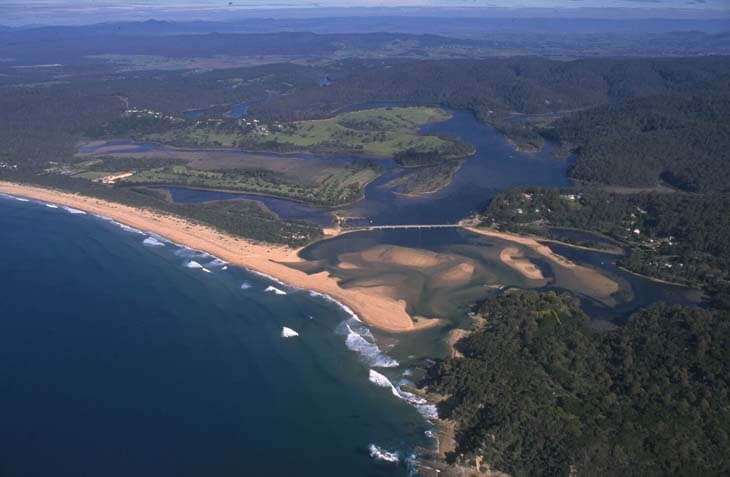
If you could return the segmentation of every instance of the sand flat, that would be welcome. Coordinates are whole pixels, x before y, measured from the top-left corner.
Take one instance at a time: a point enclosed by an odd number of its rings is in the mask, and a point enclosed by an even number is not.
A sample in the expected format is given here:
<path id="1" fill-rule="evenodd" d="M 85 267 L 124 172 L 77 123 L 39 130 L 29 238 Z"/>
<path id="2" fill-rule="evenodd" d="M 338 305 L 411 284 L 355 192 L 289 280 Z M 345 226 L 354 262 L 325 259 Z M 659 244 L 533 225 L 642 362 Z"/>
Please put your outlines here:
<path id="1" fill-rule="evenodd" d="M 506 247 L 499 254 L 500 261 L 521 274 L 526 278 L 533 280 L 543 280 L 544 276 L 541 270 L 527 259 L 525 258 L 523 253 L 516 247 Z"/>
<path id="2" fill-rule="evenodd" d="M 344 289 L 339 286 L 337 279 L 324 272 L 310 275 L 277 262 L 299 262 L 298 250 L 279 245 L 258 243 L 228 234 L 204 225 L 195 224 L 179 217 L 141 208 L 136 208 L 91 197 L 40 187 L 0 181 L 0 192 L 57 204 L 108 217 L 128 226 L 160 235 L 176 243 L 205 252 L 242 267 L 272 276 L 290 285 L 326 294 L 348 306 L 368 324 L 389 332 L 408 332 L 437 325 L 440 321 L 419 319 L 416 323 L 405 309 L 405 302 L 376 294 L 358 290 Z"/>
<path id="3" fill-rule="evenodd" d="M 360 252 L 360 257 L 363 261 L 399 265 L 406 267 L 413 268 L 430 268 L 438 265 L 444 262 L 445 258 L 440 256 L 440 254 L 431 251 L 392 245 L 379 245 Z"/>
<path id="4" fill-rule="evenodd" d="M 570 288 L 598 299 L 608 304 L 613 304 L 613 299 L 609 296 L 619 290 L 619 284 L 615 281 L 592 268 L 576 264 L 564 257 L 555 253 L 548 247 L 531 238 L 503 232 L 491 229 L 465 226 L 465 229 L 478 234 L 493 237 L 523 245 L 529 248 L 544 257 L 556 266 L 555 272 L 570 278 L 572 286 Z"/>

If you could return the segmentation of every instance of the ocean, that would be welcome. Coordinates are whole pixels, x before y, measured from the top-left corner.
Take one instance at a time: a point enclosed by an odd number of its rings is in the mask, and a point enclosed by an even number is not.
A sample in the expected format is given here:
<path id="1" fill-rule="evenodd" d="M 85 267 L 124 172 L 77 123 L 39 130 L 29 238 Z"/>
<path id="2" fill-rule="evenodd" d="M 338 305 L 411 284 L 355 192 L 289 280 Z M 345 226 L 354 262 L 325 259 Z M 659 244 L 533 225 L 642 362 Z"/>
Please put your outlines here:
<path id="1" fill-rule="evenodd" d="M 338 304 L 304 290 L 297 290 L 197 252 L 98 217 L 32 201 L 0 198 L 0 475 L 149 476 L 409 476 L 409 459 L 418 446 L 433 447 L 426 418 L 435 410 L 399 389 L 419 360 L 397 355 L 399 336 L 385 336 L 388 353 L 379 348 L 370 330 Z M 282 337 L 284 326 L 299 336 Z"/>

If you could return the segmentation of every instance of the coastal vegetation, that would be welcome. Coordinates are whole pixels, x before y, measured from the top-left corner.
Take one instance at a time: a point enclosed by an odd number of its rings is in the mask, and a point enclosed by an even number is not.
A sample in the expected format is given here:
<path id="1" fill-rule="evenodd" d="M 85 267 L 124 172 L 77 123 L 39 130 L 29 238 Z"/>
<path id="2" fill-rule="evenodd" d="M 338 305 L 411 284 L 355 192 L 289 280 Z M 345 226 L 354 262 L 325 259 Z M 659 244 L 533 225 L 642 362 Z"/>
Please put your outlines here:
<path id="1" fill-rule="evenodd" d="M 304 151 L 322 154 L 352 154 L 383 157 L 391 157 L 403 151 L 413 151 L 425 154 L 437 153 L 449 156 L 463 156 L 473 152 L 473 148 L 460 144 L 457 138 L 418 134 L 419 127 L 430 122 L 445 120 L 449 117 L 446 112 L 437 108 L 425 107 L 377 108 L 342 113 L 330 118 L 318 120 L 262 123 L 257 119 L 233 119 L 185 120 L 171 116 L 154 116 L 135 112 L 88 131 L 92 137 L 125 137 L 140 141 L 152 141 L 177 146 L 208 148 L 213 147 L 238 148 L 251 151 L 286 152 Z"/>
<path id="2" fill-rule="evenodd" d="M 194 223 L 204 224 L 228 233 L 253 240 L 278 244 L 284 244 L 295 247 L 304 245 L 322 237 L 321 227 L 305 222 L 284 221 L 257 201 L 239 200 L 214 201 L 203 203 L 173 203 L 164 190 L 141 187 L 112 187 L 80 178 L 51 174 L 40 176 L 29 176 L 23 173 L 14 172 L 3 175 L 3 179 L 19 183 L 28 183 L 76 193 L 126 205 L 170 214 L 184 218 Z"/>
<path id="3" fill-rule="evenodd" d="M 619 264 L 634 272 L 669 281 L 683 283 L 709 291 L 718 303 L 727 301 L 730 264 L 730 198 L 723 194 L 689 194 L 677 192 L 618 193 L 591 187 L 577 189 L 522 188 L 499 193 L 480 216 L 483 225 L 494 226 L 517 233 L 528 233 L 576 242 L 576 239 L 567 238 L 554 229 L 564 227 L 598 232 L 618 241 L 628 249 L 628 254 L 619 259 Z M 577 243 L 584 245 L 597 245 L 583 240 Z"/>
<path id="4" fill-rule="evenodd" d="M 726 404 L 730 383 L 725 367 L 730 354 L 730 316 L 727 312 L 659 304 L 633 314 L 622 328 L 607 332 L 591 331 L 576 299 L 568 295 L 514 290 L 481 303 L 476 311 L 487 323 L 455 345 L 462 357 L 442 360 L 430 367 L 424 383 L 432 394 L 446 396 L 439 404 L 439 415 L 456 423 L 457 448 L 447 456 L 450 462 L 467 464 L 476 458 L 486 466 L 516 476 L 581 475 L 651 476 L 668 475 L 724 475 L 730 471 Z"/>
<path id="5" fill-rule="evenodd" d="M 449 185 L 453 177 L 462 166 L 463 161 L 445 161 L 440 164 L 410 168 L 403 174 L 398 177 L 387 182 L 386 185 L 397 193 L 407 195 L 421 195 L 435 192 Z"/>

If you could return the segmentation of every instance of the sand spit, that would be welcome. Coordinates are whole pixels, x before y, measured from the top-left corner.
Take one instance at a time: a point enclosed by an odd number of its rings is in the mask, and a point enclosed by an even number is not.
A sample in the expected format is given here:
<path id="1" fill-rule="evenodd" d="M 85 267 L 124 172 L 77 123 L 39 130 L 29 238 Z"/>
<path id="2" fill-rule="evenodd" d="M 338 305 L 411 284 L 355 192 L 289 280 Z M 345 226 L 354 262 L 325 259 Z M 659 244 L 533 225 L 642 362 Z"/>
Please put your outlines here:
<path id="1" fill-rule="evenodd" d="M 569 288 L 577 292 L 591 296 L 609 305 L 615 304 L 615 300 L 610 296 L 619 290 L 619 283 L 589 267 L 576 264 L 564 257 L 555 253 L 547 246 L 540 243 L 535 239 L 498 231 L 493 229 L 464 226 L 465 229 L 478 234 L 493 237 L 523 245 L 545 258 L 555 266 L 553 269 L 557 277 L 569 284 Z M 503 259 L 504 264 L 512 266 Z M 499 258 L 503 258 L 501 253 Z"/>
<path id="2" fill-rule="evenodd" d="M 543 280 L 544 277 L 540 269 L 528 260 L 524 258 L 524 254 L 516 247 L 507 247 L 500 252 L 499 257 L 501 261 L 521 274 L 526 278 L 534 280 Z"/>
<path id="3" fill-rule="evenodd" d="M 0 192 L 63 205 L 107 217 L 128 226 L 154 233 L 179 244 L 208 253 L 221 259 L 276 278 L 290 285 L 328 295 L 348 306 L 368 324 L 388 332 L 405 332 L 431 327 L 439 324 L 440 320 L 419 318 L 415 322 L 406 311 L 404 302 L 376 294 L 340 288 L 337 279 L 324 272 L 310 275 L 277 262 L 300 262 L 298 251 L 285 246 L 257 243 L 227 234 L 206 226 L 195 224 L 178 217 L 146 209 L 136 208 L 91 197 L 44 188 L 0 181 Z"/>

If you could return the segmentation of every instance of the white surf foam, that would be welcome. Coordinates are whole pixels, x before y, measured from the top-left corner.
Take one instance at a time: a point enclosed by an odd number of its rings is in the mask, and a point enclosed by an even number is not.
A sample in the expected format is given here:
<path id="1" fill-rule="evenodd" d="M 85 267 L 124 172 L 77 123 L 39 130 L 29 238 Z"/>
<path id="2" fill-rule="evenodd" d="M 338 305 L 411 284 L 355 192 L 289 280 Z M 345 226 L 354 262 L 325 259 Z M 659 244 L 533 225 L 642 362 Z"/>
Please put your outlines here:
<path id="1" fill-rule="evenodd" d="M 414 394 L 395 387 L 387 377 L 380 373 L 370 368 L 369 373 L 369 381 L 380 387 L 389 388 L 394 395 L 414 406 L 423 417 L 427 419 L 434 419 L 438 418 L 437 407 L 423 398 Z"/>
<path id="2" fill-rule="evenodd" d="M 412 393 L 398 389 L 400 397 L 415 407 L 422 416 L 427 419 L 438 419 L 438 411 L 436 405 L 429 402 L 425 399 Z"/>
<path id="3" fill-rule="evenodd" d="M 287 284 L 277 278 L 267 274 L 254 270 L 249 270 L 247 269 L 249 272 L 265 278 L 278 284 L 284 286 L 288 286 Z"/>
<path id="4" fill-rule="evenodd" d="M 227 265 L 223 265 L 225 266 L 221 267 L 221 271 L 222 269 L 223 271 L 228 270 L 228 266 Z"/>
<path id="5" fill-rule="evenodd" d="M 353 319 L 361 323 L 361 321 L 351 308 L 337 300 L 325 294 L 310 290 L 309 295 L 313 297 L 319 297 L 336 304 L 342 309 Z"/>
<path id="6" fill-rule="evenodd" d="M 400 364 L 394 359 L 382 352 L 376 343 L 372 334 L 362 323 L 351 318 L 341 323 L 335 331 L 340 334 L 346 335 L 345 342 L 346 346 L 351 350 L 359 354 L 363 361 L 370 366 L 375 367 L 395 367 Z"/>
<path id="7" fill-rule="evenodd" d="M 180 248 L 174 252 L 177 256 L 190 259 L 194 258 L 201 259 L 207 259 L 212 257 L 209 254 L 192 249 L 184 246 L 180 246 Z"/>
<path id="8" fill-rule="evenodd" d="M 214 258 L 214 259 L 205 265 L 208 267 L 220 268 L 225 267 L 226 269 L 227 262 L 223 260 L 218 258 Z"/>
<path id="9" fill-rule="evenodd" d="M 144 234 L 146 233 L 141 230 L 135 228 L 116 221 L 112 220 L 110 221 L 119 227 L 123 230 L 127 232 L 134 233 L 140 235 L 146 235 Z M 159 236 L 155 236 L 158 240 L 162 241 L 160 237 Z"/>
<path id="10" fill-rule="evenodd" d="M 265 292 L 272 292 L 278 295 L 284 295 L 288 294 L 286 292 L 282 290 L 272 286 L 268 286 L 265 290 Z"/>
<path id="11" fill-rule="evenodd" d="M 211 273 L 211 270 L 208 269 L 204 267 L 202 267 L 202 271 L 207 273 Z"/>
<path id="12" fill-rule="evenodd" d="M 283 338 L 290 338 L 299 336 L 299 333 L 292 329 L 287 327 L 282 327 L 281 336 Z"/>
<path id="13" fill-rule="evenodd" d="M 252 286 L 249 282 L 245 281 L 241 284 L 240 288 L 243 290 L 246 290 L 251 288 Z"/>
<path id="14" fill-rule="evenodd" d="M 147 237 L 147 238 L 143 240 L 143 244 L 150 247 L 164 247 L 165 245 L 166 244 L 153 237 Z"/>
<path id="15" fill-rule="evenodd" d="M 44 205 L 49 208 L 56 209 L 58 209 L 58 206 L 54 204 L 49 203 L 45 203 Z"/>
<path id="16" fill-rule="evenodd" d="M 86 212 L 71 207 L 65 206 L 62 207 L 68 212 L 74 214 L 86 214 Z"/>
<path id="17" fill-rule="evenodd" d="M 22 202 L 29 202 L 29 199 L 24 198 L 15 196 L 11 196 L 16 200 Z"/>
<path id="18" fill-rule="evenodd" d="M 203 267 L 201 264 L 193 260 L 191 260 L 185 263 L 185 267 L 192 269 L 202 269 Z"/>
<path id="19" fill-rule="evenodd" d="M 393 394 L 397 397 L 401 397 L 398 390 L 396 389 L 388 378 L 382 374 L 370 368 L 369 373 L 369 380 L 374 384 L 380 387 L 389 388 Z"/>
<path id="20" fill-rule="evenodd" d="M 399 453 L 396 451 L 390 452 L 374 444 L 369 444 L 369 450 L 370 456 L 374 459 L 386 462 L 395 463 L 399 462 L 400 458 Z"/>

